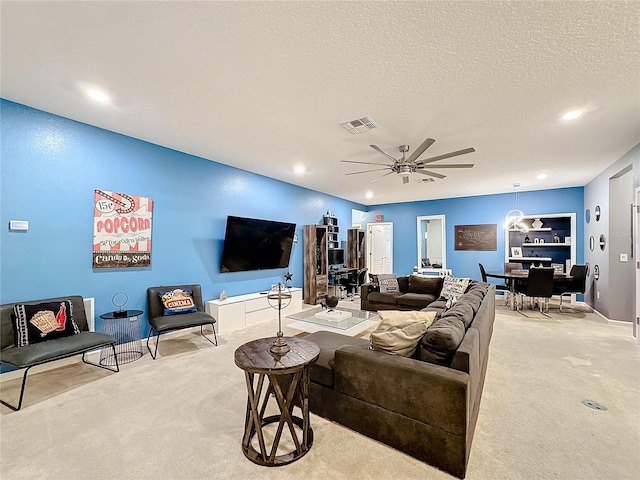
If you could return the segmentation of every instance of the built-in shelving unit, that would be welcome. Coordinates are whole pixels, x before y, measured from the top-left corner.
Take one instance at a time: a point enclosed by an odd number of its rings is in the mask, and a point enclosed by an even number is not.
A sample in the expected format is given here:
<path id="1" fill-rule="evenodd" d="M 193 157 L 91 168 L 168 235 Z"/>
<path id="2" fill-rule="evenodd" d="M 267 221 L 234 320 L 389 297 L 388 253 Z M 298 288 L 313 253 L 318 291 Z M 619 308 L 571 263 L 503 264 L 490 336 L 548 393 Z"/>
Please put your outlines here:
<path id="1" fill-rule="evenodd" d="M 356 228 L 352 228 L 347 230 L 348 255 L 347 266 L 350 268 L 356 268 L 360 270 L 365 267 L 365 232 Z"/>
<path id="2" fill-rule="evenodd" d="M 575 241 L 576 235 L 576 213 L 565 213 L 563 214 L 552 214 L 526 215 L 521 223 L 529 228 L 525 232 L 518 229 L 508 229 L 505 233 L 505 258 L 507 262 L 521 262 L 526 270 L 533 264 L 536 265 L 541 264 L 545 266 L 562 265 L 565 272 L 576 262 L 576 255 Z M 513 256 L 512 247 L 520 247 L 522 256 Z M 534 222 L 537 227 L 532 227 Z M 538 222 L 542 223 L 541 227 Z"/>
<path id="3" fill-rule="evenodd" d="M 332 249 L 340 247 L 339 238 L 339 230 L 338 221 L 337 217 L 329 214 L 323 216 L 323 223 L 327 228 L 327 248 Z"/>
<path id="4" fill-rule="evenodd" d="M 327 255 L 328 241 L 328 236 L 327 225 L 305 225 L 303 230 L 304 238 L 304 303 L 313 305 L 323 302 L 327 295 L 328 275 L 328 259 Z"/>
<path id="5" fill-rule="evenodd" d="M 523 248 L 528 247 L 538 248 L 539 247 L 544 248 L 563 247 L 567 247 L 571 246 L 571 243 L 557 243 L 559 242 L 548 243 L 544 242 L 546 243 L 524 243 L 522 244 Z"/>

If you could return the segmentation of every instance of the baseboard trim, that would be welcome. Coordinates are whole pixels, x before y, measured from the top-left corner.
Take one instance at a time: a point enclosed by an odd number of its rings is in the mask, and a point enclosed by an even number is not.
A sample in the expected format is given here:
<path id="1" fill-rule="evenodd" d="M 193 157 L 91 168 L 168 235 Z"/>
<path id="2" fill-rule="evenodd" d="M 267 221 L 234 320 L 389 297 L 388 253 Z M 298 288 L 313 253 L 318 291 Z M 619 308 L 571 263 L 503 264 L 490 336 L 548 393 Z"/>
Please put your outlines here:
<path id="1" fill-rule="evenodd" d="M 584 305 L 586 305 L 595 313 L 601 317 L 608 323 L 622 325 L 629 326 L 633 326 L 633 322 L 631 321 L 625 321 L 610 319 L 606 316 L 594 308 L 586 304 Z"/>

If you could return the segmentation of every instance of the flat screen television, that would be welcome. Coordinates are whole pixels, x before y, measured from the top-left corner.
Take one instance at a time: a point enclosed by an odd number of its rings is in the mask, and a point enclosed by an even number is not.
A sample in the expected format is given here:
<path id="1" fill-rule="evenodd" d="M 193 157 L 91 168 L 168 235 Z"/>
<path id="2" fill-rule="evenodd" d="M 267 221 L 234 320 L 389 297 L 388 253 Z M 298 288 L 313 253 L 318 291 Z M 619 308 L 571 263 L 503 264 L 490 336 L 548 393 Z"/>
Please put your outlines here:
<path id="1" fill-rule="evenodd" d="M 296 224 L 292 223 L 232 216 L 228 215 L 221 259 L 221 273 L 232 272 L 284 268 L 288 267 L 295 233 Z"/>
<path id="2" fill-rule="evenodd" d="M 345 263 L 344 249 L 328 249 L 328 265 L 341 265 Z"/>

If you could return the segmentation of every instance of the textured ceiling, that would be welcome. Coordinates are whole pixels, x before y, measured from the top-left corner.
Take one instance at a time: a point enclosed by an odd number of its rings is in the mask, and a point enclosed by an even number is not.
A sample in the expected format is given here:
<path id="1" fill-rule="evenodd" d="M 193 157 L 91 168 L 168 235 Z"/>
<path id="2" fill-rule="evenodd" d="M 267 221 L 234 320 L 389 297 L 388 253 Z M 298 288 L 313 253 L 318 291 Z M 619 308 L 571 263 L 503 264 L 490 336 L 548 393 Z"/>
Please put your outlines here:
<path id="1" fill-rule="evenodd" d="M 640 141 L 640 2 L 588 2 L 452 2 L 19 2 L 1 1 L 1 97 L 110 130 L 364 204 L 374 204 L 514 191 L 513 182 L 528 190 L 584 185 Z M 427 136 L 437 140 L 422 158 L 474 146 L 477 152 L 438 163 L 476 163 L 472 170 L 438 170 L 448 177 L 431 183 L 419 183 L 415 173 L 406 186 L 395 173 L 371 183 L 378 173 L 344 176 L 364 168 L 339 162 L 345 160 L 385 163 L 387 159 L 367 146 L 374 143 L 395 156 L 400 143 L 416 148 Z M 381 127 L 356 136 L 348 133 L 340 123 L 368 115 Z M 111 104 L 101 106 L 86 100 L 83 87 L 97 85 L 112 94 Z M 561 121 L 560 115 L 575 108 L 585 108 L 584 116 L 573 122 Z M 309 169 L 302 177 L 292 172 L 298 162 Z M 545 180 L 536 179 L 538 173 L 549 173 Z M 365 199 L 368 189 L 375 197 Z"/>

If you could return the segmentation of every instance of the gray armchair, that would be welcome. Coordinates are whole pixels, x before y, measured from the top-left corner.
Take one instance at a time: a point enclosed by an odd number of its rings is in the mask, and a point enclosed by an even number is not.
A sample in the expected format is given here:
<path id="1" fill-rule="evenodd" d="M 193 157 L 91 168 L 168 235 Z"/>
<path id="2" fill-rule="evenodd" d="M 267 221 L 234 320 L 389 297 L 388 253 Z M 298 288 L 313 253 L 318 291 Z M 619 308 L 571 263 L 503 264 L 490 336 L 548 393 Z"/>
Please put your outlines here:
<path id="1" fill-rule="evenodd" d="M 189 285 L 182 285 L 150 287 L 147 291 L 148 313 L 148 320 L 151 327 L 147 339 L 147 347 L 154 360 L 157 354 L 159 339 L 161 334 L 182 329 L 196 327 L 200 326 L 200 334 L 209 342 L 217 346 L 217 339 L 215 328 L 216 319 L 204 311 L 201 287 L 198 283 Z M 196 312 L 169 315 L 165 315 L 165 307 L 161 299 L 161 295 L 165 292 L 177 289 L 191 289 Z M 214 340 L 212 340 L 204 334 L 203 327 L 207 325 L 211 325 Z M 149 346 L 149 341 L 153 333 L 156 337 L 156 344 L 153 352 Z"/>

